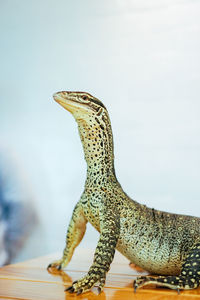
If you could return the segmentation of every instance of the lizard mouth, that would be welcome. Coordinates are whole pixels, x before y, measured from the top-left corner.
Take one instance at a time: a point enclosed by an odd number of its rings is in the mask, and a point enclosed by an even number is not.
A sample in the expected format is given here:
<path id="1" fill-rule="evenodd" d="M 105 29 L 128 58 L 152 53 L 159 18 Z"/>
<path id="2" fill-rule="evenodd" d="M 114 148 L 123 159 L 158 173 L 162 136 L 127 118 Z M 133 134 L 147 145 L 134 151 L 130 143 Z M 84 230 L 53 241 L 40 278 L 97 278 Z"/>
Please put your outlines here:
<path id="1" fill-rule="evenodd" d="M 85 110 L 84 111 L 88 109 L 88 105 L 83 103 L 81 103 L 75 99 L 75 97 L 69 92 L 58 92 L 53 95 L 54 100 L 62 106 L 67 110 L 72 113 L 76 110 L 79 109 Z"/>
<path id="2" fill-rule="evenodd" d="M 92 110 L 92 111 L 96 112 L 94 108 L 91 106 L 90 102 L 86 103 L 80 102 L 82 101 L 77 100 L 77 95 L 82 92 L 75 92 L 77 93 L 71 92 L 58 92 L 53 95 L 54 100 L 62 106 L 67 110 L 72 113 L 75 112 L 77 112 L 77 110 L 82 111 L 82 113 L 87 113 L 87 112 Z"/>
<path id="3" fill-rule="evenodd" d="M 74 106 L 72 105 L 70 100 L 68 100 L 65 98 L 59 93 L 55 93 L 53 96 L 54 100 L 62 106 L 67 110 L 70 112 L 73 112 L 73 108 Z"/>

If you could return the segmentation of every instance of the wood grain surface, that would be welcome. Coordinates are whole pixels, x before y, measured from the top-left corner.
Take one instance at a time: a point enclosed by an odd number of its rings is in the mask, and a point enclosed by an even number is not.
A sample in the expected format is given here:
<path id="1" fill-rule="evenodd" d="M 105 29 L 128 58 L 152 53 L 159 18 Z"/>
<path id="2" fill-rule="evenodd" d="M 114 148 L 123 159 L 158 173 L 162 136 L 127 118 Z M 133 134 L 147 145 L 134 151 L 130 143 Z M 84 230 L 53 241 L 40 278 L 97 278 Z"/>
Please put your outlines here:
<path id="1" fill-rule="evenodd" d="M 195 290 L 183 291 L 182 290 L 179 296 L 176 291 L 166 289 L 158 288 L 154 286 L 142 288 L 135 293 L 134 294 L 132 284 L 134 279 L 139 273 L 131 268 L 127 259 L 122 256 L 117 252 L 107 277 L 106 284 L 103 292 L 99 295 L 97 295 L 97 289 L 95 286 L 91 292 L 78 296 L 64 292 L 65 287 L 69 286 L 71 282 L 82 277 L 87 271 L 92 261 L 93 255 L 93 250 L 85 249 L 78 248 L 75 253 L 72 260 L 65 271 L 58 271 L 50 274 L 46 269 L 46 267 L 51 261 L 60 257 L 59 253 L 37 258 L 24 262 L 0 268 L 0 299 L 31 299 L 35 300 L 46 299 L 50 300 L 75 299 L 80 300 L 84 299 L 93 300 L 93 299 L 100 300 L 129 300 L 136 299 L 134 300 L 151 299 L 155 300 L 166 299 L 177 300 L 190 299 L 200 299 L 200 288 Z"/>

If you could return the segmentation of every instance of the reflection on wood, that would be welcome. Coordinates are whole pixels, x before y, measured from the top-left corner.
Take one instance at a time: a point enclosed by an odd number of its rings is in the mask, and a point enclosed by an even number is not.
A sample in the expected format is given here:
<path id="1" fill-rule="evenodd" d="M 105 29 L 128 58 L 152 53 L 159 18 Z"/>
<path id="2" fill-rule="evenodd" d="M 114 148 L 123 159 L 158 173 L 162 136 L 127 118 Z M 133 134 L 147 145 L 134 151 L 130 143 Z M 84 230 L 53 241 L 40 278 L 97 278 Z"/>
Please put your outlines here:
<path id="1" fill-rule="evenodd" d="M 136 300 L 149 299 L 158 300 L 162 299 L 165 300 L 169 299 L 173 300 L 178 299 L 178 300 L 189 299 L 200 299 L 200 288 L 195 290 L 185 291 L 182 291 L 179 296 L 176 291 L 152 287 L 145 288 L 138 290 L 136 294 L 134 294 L 132 284 L 134 279 L 138 273 L 130 268 L 128 261 L 117 252 L 110 271 L 107 277 L 106 285 L 103 292 L 99 295 L 97 295 L 97 287 L 93 288 L 92 292 L 78 296 L 64 292 L 64 288 L 70 285 L 71 282 L 83 276 L 87 271 L 92 261 L 92 250 L 78 249 L 77 250 L 73 258 L 66 271 L 57 271 L 50 273 L 46 270 L 46 266 L 53 260 L 59 258 L 59 254 L 51 255 L 31 260 L 21 263 L 4 267 L 0 269 L 0 299 L 27 299 L 38 300 L 42 299 L 55 300 L 69 299 L 92 300 Z"/>

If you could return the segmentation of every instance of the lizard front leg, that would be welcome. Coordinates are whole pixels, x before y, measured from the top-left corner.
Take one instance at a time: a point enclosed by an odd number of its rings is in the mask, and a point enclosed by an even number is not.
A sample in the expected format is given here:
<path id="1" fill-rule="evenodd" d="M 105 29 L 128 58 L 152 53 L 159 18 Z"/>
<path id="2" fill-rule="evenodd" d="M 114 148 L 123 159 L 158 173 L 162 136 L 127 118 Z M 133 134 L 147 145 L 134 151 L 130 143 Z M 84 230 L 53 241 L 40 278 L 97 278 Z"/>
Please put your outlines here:
<path id="1" fill-rule="evenodd" d="M 63 257 L 59 260 L 53 262 L 48 265 L 47 269 L 52 268 L 56 268 L 59 270 L 67 266 L 71 259 L 74 251 L 75 249 L 81 241 L 85 233 L 86 229 L 87 220 L 84 216 L 80 202 L 78 202 L 74 209 L 68 228 L 66 238 L 66 244 L 65 248 L 63 252 Z"/>
<path id="2" fill-rule="evenodd" d="M 115 250 L 119 235 L 120 231 L 120 219 L 118 211 L 112 208 L 112 209 L 107 205 L 104 202 L 100 211 L 100 237 L 95 251 L 93 263 L 88 272 L 86 276 L 79 280 L 74 282 L 71 286 L 65 290 L 71 293 L 77 293 L 77 295 L 88 291 L 93 287 L 95 283 L 99 282 L 98 291 L 101 292 L 105 283 L 106 274 L 110 268 L 110 265 L 114 257 Z"/>

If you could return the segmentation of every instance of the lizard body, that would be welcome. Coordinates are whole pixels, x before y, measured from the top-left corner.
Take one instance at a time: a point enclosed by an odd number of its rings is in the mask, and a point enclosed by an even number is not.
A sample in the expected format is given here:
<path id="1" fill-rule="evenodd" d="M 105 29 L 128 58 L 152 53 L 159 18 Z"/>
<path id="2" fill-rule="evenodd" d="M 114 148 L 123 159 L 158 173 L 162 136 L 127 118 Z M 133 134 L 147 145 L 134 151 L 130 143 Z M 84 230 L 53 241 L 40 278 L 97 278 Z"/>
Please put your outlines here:
<path id="1" fill-rule="evenodd" d="M 153 274 L 162 275 L 156 278 L 145 276 L 138 277 L 134 283 L 135 290 L 139 287 L 152 283 L 178 290 L 196 288 L 200 282 L 200 218 L 183 215 L 173 214 L 152 209 L 140 204 L 129 197 L 123 190 L 115 175 L 112 128 L 107 110 L 101 101 L 87 93 L 81 92 L 59 92 L 54 95 L 54 99 L 65 108 L 71 112 L 77 122 L 87 164 L 87 176 L 83 193 L 73 212 L 66 238 L 66 246 L 61 260 L 51 263 L 48 268 L 65 268 L 71 259 L 74 250 L 84 236 L 87 222 L 91 223 L 100 233 L 100 237 L 96 249 L 93 263 L 85 277 L 72 284 L 68 291 L 80 294 L 91 289 L 94 284 L 99 282 L 99 292 L 103 289 L 107 273 L 114 256 L 116 248 L 133 263 Z"/>

